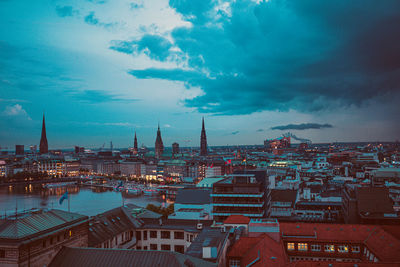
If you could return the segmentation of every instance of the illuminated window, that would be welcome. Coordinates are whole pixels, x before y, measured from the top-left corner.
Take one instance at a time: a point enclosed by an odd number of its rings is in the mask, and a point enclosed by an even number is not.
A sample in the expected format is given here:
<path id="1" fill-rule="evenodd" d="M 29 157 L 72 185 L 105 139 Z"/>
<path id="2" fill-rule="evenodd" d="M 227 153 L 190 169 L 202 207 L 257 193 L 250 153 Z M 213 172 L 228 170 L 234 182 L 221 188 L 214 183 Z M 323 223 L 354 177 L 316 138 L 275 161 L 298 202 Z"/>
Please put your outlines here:
<path id="1" fill-rule="evenodd" d="M 355 253 L 359 253 L 360 251 L 360 247 L 358 246 L 353 246 L 352 248 L 352 252 Z"/>
<path id="2" fill-rule="evenodd" d="M 298 250 L 301 251 L 307 251 L 308 249 L 308 244 L 306 243 L 298 243 Z"/>
<path id="3" fill-rule="evenodd" d="M 294 243 L 287 243 L 287 249 L 290 250 L 294 250 L 295 248 Z"/>
<path id="4" fill-rule="evenodd" d="M 320 251 L 321 249 L 321 245 L 316 244 L 312 244 L 311 246 L 311 250 L 314 251 Z"/>
<path id="5" fill-rule="evenodd" d="M 335 250 L 335 246 L 333 245 L 325 245 L 325 252 L 334 252 Z"/>
<path id="6" fill-rule="evenodd" d="M 344 245 L 340 245 L 339 247 L 338 245 L 338 251 L 342 253 L 348 253 L 349 251 L 349 250 L 348 246 Z"/>
<path id="7" fill-rule="evenodd" d="M 70 230 L 69 230 L 69 237 L 73 236 L 72 235 L 72 231 Z"/>

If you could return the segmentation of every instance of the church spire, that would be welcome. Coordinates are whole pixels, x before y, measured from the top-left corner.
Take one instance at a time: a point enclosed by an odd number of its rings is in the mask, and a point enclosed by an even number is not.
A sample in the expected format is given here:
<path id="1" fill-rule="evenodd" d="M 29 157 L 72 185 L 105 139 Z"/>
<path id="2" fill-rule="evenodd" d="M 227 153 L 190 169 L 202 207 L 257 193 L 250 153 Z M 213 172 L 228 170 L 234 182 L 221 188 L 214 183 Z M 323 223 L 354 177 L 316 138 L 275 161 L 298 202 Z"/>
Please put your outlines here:
<path id="1" fill-rule="evenodd" d="M 155 145 L 155 154 L 156 158 L 160 158 L 162 156 L 164 149 L 163 143 L 161 135 L 160 126 L 159 122 L 158 125 L 158 127 L 156 140 Z"/>
<path id="2" fill-rule="evenodd" d="M 41 137 L 39 149 L 40 154 L 44 154 L 48 153 L 48 145 L 46 133 L 45 120 L 45 116 L 43 113 L 43 117 L 42 128 Z"/>
<path id="3" fill-rule="evenodd" d="M 136 132 L 135 130 L 134 139 L 134 151 L 133 149 L 134 154 L 137 154 L 138 152 L 138 146 Z"/>
<path id="4" fill-rule="evenodd" d="M 206 156 L 207 154 L 207 139 L 206 134 L 204 120 L 204 116 L 202 119 L 202 128 L 201 132 L 200 149 L 200 156 Z"/>

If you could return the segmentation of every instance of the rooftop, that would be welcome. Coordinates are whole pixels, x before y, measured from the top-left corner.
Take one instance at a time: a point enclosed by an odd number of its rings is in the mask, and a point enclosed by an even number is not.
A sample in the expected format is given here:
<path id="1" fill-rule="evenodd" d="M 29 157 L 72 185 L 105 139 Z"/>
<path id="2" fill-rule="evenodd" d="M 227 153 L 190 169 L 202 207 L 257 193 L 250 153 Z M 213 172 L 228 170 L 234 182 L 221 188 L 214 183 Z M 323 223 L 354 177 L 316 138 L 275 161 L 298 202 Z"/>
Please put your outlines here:
<path id="1" fill-rule="evenodd" d="M 89 267 L 130 266 L 160 266 L 164 267 L 195 266 L 193 267 L 202 266 L 207 267 L 216 266 L 215 264 L 196 258 L 186 255 L 174 252 L 160 251 L 140 251 L 120 249 L 106 249 L 84 248 L 73 248 L 63 247 L 51 262 L 48 267 Z"/>
<path id="2" fill-rule="evenodd" d="M 86 216 L 61 210 L 54 209 L 48 211 L 42 210 L 32 213 L 28 214 L 21 218 L 11 219 L 13 220 L 8 219 L 0 221 L 0 240 L 5 239 L 24 239 L 31 238 L 34 236 L 38 236 L 76 223 L 83 222 L 89 218 Z"/>

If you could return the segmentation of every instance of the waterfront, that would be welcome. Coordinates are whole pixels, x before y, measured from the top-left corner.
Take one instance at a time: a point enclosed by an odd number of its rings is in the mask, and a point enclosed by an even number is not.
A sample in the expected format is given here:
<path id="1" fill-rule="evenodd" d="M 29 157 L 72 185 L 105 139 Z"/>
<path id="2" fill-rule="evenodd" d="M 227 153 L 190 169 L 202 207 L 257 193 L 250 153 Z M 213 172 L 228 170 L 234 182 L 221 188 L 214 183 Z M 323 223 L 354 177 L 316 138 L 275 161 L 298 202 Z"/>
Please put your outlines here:
<path id="1" fill-rule="evenodd" d="M 123 198 L 120 192 L 117 192 L 111 189 L 96 187 L 80 186 L 76 185 L 44 189 L 41 184 L 31 184 L 27 185 L 0 186 L 0 214 L 15 214 L 17 208 L 18 212 L 35 208 L 42 208 L 68 210 L 68 201 L 66 200 L 60 205 L 58 201 L 68 188 L 69 196 L 70 211 L 90 216 L 115 208 L 124 204 L 131 203 L 145 208 L 147 204 L 166 205 L 161 196 L 154 196 L 142 195 L 131 198 Z"/>

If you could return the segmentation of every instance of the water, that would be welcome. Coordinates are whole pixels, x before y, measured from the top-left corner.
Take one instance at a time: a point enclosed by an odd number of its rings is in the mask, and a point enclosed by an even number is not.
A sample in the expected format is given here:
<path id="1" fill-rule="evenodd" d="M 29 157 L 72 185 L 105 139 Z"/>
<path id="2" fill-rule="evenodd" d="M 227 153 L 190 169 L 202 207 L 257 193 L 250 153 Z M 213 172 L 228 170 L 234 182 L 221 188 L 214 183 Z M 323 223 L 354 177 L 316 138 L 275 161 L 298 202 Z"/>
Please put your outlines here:
<path id="1" fill-rule="evenodd" d="M 59 209 L 68 211 L 68 200 L 64 200 L 60 206 L 59 201 L 60 197 L 68 190 L 70 207 L 70 211 L 89 216 L 95 215 L 120 206 L 124 203 L 126 204 L 131 203 L 145 208 L 148 204 L 161 205 L 165 206 L 169 204 L 163 202 L 161 196 L 147 196 L 143 195 L 131 198 L 123 198 L 120 192 L 116 192 L 112 190 L 98 187 L 92 187 L 72 185 L 72 186 L 44 189 L 41 184 L 29 184 L 31 185 L 3 186 L 0 187 L 0 215 L 9 214 L 15 214 L 17 208 L 19 212 L 34 208 L 38 208 Z"/>

